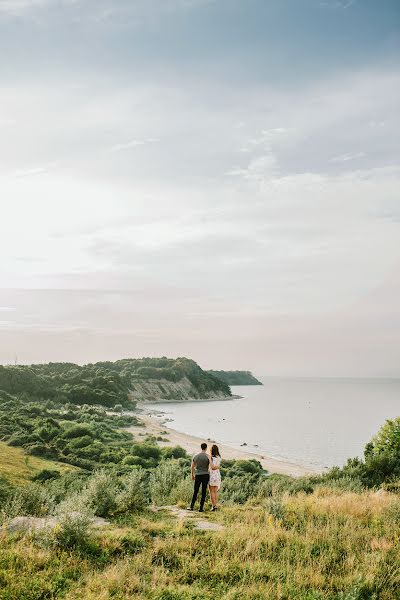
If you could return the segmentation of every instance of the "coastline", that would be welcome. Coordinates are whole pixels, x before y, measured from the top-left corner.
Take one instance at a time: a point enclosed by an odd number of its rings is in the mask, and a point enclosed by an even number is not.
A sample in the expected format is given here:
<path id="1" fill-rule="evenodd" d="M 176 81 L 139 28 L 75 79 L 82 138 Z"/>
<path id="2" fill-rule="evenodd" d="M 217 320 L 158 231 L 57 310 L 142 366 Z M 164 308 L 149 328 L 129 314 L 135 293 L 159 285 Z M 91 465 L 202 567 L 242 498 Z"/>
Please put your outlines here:
<path id="1" fill-rule="evenodd" d="M 167 404 L 172 403 L 172 404 L 189 403 L 196 403 L 216 401 L 228 401 L 234 399 L 241 399 L 242 396 L 234 394 L 230 396 L 218 396 L 206 398 L 192 398 L 174 399 L 176 398 L 168 399 L 157 399 L 149 401 L 143 401 L 147 404 L 145 409 L 144 408 L 142 399 L 137 405 L 139 411 L 148 411 L 148 405 Z"/>
<path id="2" fill-rule="evenodd" d="M 168 438 L 168 441 L 158 441 L 158 444 L 162 447 L 178 445 L 185 449 L 188 454 L 195 454 L 199 449 L 200 443 L 204 441 L 212 442 L 214 440 L 207 440 L 178 431 L 169 426 L 165 418 L 160 418 L 146 408 L 139 406 L 139 410 L 144 411 L 134 415 L 144 424 L 125 428 L 136 437 L 139 435 L 150 435 L 156 437 Z M 295 477 L 299 477 L 307 475 L 316 475 L 323 471 L 293 463 L 289 461 L 281 460 L 245 450 L 240 450 L 225 444 L 218 444 L 223 458 L 230 460 L 234 459 L 239 460 L 249 460 L 254 459 L 258 460 L 269 473 L 288 475 Z"/>

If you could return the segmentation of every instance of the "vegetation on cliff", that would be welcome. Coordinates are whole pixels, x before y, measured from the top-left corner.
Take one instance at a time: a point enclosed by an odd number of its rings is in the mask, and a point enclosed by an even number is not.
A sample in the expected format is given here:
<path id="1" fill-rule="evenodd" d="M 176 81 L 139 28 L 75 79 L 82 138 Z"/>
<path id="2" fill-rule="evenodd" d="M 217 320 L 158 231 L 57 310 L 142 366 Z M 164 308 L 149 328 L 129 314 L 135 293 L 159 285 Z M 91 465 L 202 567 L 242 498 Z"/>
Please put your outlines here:
<path id="1" fill-rule="evenodd" d="M 254 375 L 249 371 L 230 371 L 216 370 L 212 370 L 207 372 L 216 377 L 230 386 L 239 385 L 262 385 L 262 383 L 254 377 Z"/>
<path id="2" fill-rule="evenodd" d="M 188 394 L 196 398 L 205 398 L 215 396 L 231 396 L 229 385 L 203 370 L 192 360 L 185 358 L 170 359 L 164 357 L 158 358 L 124 359 L 113 362 L 100 362 L 82 366 L 71 363 L 55 363 L 15 366 L 0 366 L 0 390 L 15 395 L 23 396 L 31 401 L 35 399 L 47 399 L 65 403 L 99 405 L 111 408 L 118 404 L 128 408 L 134 408 L 135 384 L 154 382 L 161 384 L 154 389 L 160 400 L 163 394 L 174 395 L 174 385 L 164 391 L 161 382 L 176 384 L 184 380 L 188 385 Z M 177 388 L 177 400 L 181 399 Z"/>

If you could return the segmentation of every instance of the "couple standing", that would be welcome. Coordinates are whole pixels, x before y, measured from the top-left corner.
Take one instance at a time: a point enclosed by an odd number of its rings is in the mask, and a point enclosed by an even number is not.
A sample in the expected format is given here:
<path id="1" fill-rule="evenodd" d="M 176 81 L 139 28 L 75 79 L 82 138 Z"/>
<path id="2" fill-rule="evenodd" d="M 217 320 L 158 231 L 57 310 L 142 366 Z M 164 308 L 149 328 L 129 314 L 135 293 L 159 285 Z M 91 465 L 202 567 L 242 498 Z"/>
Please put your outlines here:
<path id="1" fill-rule="evenodd" d="M 201 493 L 200 506 L 199 511 L 203 512 L 207 489 L 207 484 L 209 488 L 212 507 L 212 511 L 217 510 L 218 496 L 218 491 L 221 485 L 220 463 L 221 459 L 218 446 L 213 443 L 210 454 L 207 453 L 207 443 L 201 443 L 201 452 L 197 454 L 193 457 L 191 468 L 192 479 L 194 482 L 194 491 L 189 510 L 193 510 L 200 487 L 202 488 Z"/>

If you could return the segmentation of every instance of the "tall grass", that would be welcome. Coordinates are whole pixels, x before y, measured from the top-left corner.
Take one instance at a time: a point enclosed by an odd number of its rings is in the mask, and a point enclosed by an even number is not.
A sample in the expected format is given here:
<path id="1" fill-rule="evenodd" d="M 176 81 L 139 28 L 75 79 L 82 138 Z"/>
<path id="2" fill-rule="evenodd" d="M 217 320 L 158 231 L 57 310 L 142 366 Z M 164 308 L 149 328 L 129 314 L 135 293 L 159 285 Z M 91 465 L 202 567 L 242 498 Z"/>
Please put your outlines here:
<path id="1" fill-rule="evenodd" d="M 222 508 L 219 513 L 203 516 L 224 524 L 224 529 L 217 532 L 197 531 L 172 517 L 147 512 L 126 517 L 126 523 L 97 533 L 87 555 L 81 557 L 80 570 L 76 568 L 76 552 L 39 550 L 39 557 L 33 555 L 32 544 L 29 538 L 20 538 L 11 545 L 8 537 L 0 537 L 0 599 L 59 597 L 81 600 L 115 598 L 126 598 L 160 600 L 226 600 L 286 599 L 307 600 L 392 600 L 398 598 L 400 589 L 399 532 L 400 499 L 395 494 L 357 493 L 320 487 L 313 493 L 285 494 L 262 499 L 257 503 Z"/>

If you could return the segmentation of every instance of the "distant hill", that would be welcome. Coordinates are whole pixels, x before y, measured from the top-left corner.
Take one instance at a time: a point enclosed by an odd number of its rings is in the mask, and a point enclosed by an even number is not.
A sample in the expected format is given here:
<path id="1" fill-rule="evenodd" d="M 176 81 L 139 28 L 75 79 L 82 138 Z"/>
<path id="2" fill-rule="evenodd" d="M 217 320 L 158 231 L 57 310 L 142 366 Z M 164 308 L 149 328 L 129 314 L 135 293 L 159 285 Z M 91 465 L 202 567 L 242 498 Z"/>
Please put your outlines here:
<path id="1" fill-rule="evenodd" d="M 222 398 L 231 396 L 229 385 L 223 380 L 205 371 L 194 361 L 184 357 L 175 358 L 136 358 L 100 362 L 83 366 L 71 363 L 55 363 L 0 367 L 0 391 L 19 396 L 28 400 L 44 399 L 81 405 L 85 404 L 112 407 L 119 404 L 126 408 L 131 407 L 135 401 L 171 401 Z"/>
<path id="2" fill-rule="evenodd" d="M 158 358 L 124 359 L 111 363 L 96 363 L 101 367 L 118 373 L 124 380 L 129 381 L 130 397 L 135 401 L 180 401 L 231 397 L 229 385 L 223 380 L 204 370 L 193 360 L 183 357 L 175 359 L 163 357 Z"/>
<path id="3" fill-rule="evenodd" d="M 228 384 L 229 386 L 234 385 L 263 385 L 260 381 L 256 379 L 250 371 L 226 371 L 218 370 L 220 371 L 210 370 L 208 373 Z"/>

